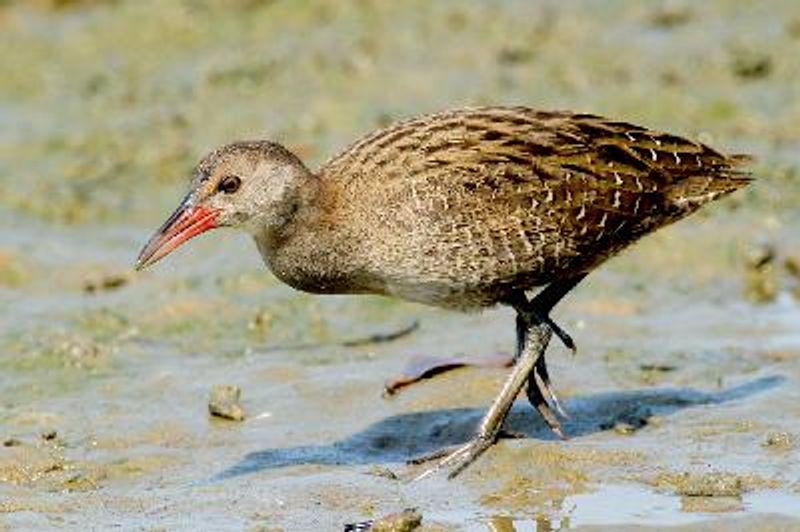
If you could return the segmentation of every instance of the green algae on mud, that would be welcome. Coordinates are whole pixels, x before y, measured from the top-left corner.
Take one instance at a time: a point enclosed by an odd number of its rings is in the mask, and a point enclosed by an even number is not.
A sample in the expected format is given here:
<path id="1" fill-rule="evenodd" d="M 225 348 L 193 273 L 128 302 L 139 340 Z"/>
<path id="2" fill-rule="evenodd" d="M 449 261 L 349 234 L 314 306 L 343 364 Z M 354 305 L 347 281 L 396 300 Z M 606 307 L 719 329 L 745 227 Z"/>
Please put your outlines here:
<path id="1" fill-rule="evenodd" d="M 360 8 L 323 0 L 300 7 L 270 2 L 239 10 L 231 2 L 164 3 L 152 2 L 80 3 L 67 12 L 46 13 L 8 7 L 2 41 L 20 51 L 0 59 L 4 71 L 15 73 L 0 86 L 0 94 L 13 99 L 27 115 L 36 108 L 50 111 L 27 124 L 33 133 L 22 139 L 15 135 L 1 147 L 19 163 L 3 169 L 13 183 L 21 171 L 38 176 L 23 188 L 2 186 L 4 204 L 44 219 L 72 223 L 135 219 L 152 210 L 141 199 L 140 187 L 158 188 L 165 196 L 186 179 L 188 169 L 205 147 L 248 133 L 275 136 L 293 146 L 316 145 L 312 158 L 319 160 L 356 134 L 386 120 L 444 105 L 514 100 L 564 106 L 591 93 L 597 110 L 633 119 L 646 118 L 671 129 L 702 127 L 728 137 L 751 135 L 783 144 L 795 138 L 791 107 L 764 124 L 766 109 L 741 102 L 753 91 L 766 92 L 796 85 L 795 68 L 786 62 L 795 43 L 789 35 L 778 34 L 758 43 L 773 65 L 769 83 L 750 81 L 741 94 L 712 89 L 740 85 L 728 50 L 748 50 L 749 44 L 723 44 L 718 52 L 695 57 L 706 36 L 702 32 L 704 17 L 730 17 L 732 28 L 719 28 L 721 42 L 737 42 L 733 28 L 746 15 L 723 3 L 697 10 L 684 25 L 652 28 L 640 24 L 664 14 L 641 8 L 621 9 L 626 38 L 610 31 L 602 46 L 588 46 L 594 32 L 584 31 L 590 23 L 580 10 L 563 15 L 546 5 L 530 8 L 533 18 L 516 17 L 523 5 L 515 2 L 507 10 L 444 3 L 415 11 L 414 6 L 367 3 Z M 658 59 L 664 53 L 650 41 L 669 39 L 704 66 L 695 70 L 706 77 L 688 94 L 686 72 L 677 58 L 664 57 L 658 66 L 665 72 L 681 69 L 680 79 L 666 84 L 659 76 L 645 76 L 653 56 L 632 52 L 629 39 L 640 38 Z M 424 68 L 444 64 L 448 94 L 435 94 L 436 82 L 420 80 L 414 61 Z M 382 91 L 389 71 L 399 99 L 390 107 Z M 475 64 L 489 75 L 484 83 L 462 83 Z M 416 32 L 430 45 L 418 48 L 407 45 Z M 76 27 L 58 27 L 61 17 L 81 21 Z M 626 90 L 625 98 L 604 99 L 622 85 Z M 54 26 L 64 31 L 56 41 L 45 33 Z M 461 45 L 478 41 L 490 46 L 465 48 Z M 325 98 L 315 98 L 311 90 L 324 88 Z M 300 114 L 280 113 L 281 109 L 304 109 Z M 452 28 L 442 35 L 430 30 L 434 27 Z M 302 27 L 318 27 L 315 32 L 298 32 Z M 44 72 L 24 65 L 46 65 Z M 397 31 L 382 31 L 390 21 Z M 351 99 L 353 89 L 364 97 Z"/>

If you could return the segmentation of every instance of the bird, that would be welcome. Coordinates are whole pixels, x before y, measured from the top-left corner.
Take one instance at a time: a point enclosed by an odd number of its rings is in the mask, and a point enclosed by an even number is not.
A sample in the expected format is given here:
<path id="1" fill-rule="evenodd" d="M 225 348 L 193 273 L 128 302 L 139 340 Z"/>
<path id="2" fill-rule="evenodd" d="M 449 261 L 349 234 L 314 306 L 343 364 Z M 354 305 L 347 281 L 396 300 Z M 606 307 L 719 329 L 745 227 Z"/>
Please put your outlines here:
<path id="1" fill-rule="evenodd" d="M 205 155 L 192 171 L 188 194 L 138 254 L 136 270 L 150 266 L 190 239 L 217 227 L 237 227 L 251 234 L 266 265 L 278 279 L 297 290 L 318 294 L 378 294 L 456 311 L 472 312 L 498 306 L 511 307 L 516 313 L 515 364 L 472 439 L 408 462 L 434 464 L 422 476 L 447 468 L 450 479 L 462 472 L 498 440 L 505 418 L 521 390 L 554 433 L 564 437 L 559 418 L 565 415 L 551 384 L 544 354 L 553 335 L 574 351 L 574 339 L 549 317 L 552 309 L 593 270 L 642 238 L 751 183 L 747 154 L 726 155 L 701 142 L 594 114 L 562 110 L 539 110 L 524 106 L 486 106 L 455 109 L 405 119 L 363 136 L 313 171 L 285 146 L 267 139 L 231 142 Z"/>

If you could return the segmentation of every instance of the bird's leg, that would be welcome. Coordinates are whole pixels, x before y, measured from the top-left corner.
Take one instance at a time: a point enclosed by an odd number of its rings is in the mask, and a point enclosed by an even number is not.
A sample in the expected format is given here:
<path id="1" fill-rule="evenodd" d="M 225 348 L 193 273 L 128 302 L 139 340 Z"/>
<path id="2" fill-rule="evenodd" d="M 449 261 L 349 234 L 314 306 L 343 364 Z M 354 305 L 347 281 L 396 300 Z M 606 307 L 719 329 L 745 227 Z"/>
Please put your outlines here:
<path id="1" fill-rule="evenodd" d="M 565 331 L 548 316 L 539 317 L 539 320 L 548 325 L 552 331 L 571 352 L 575 355 L 577 348 L 571 336 Z"/>
<path id="2" fill-rule="evenodd" d="M 533 304 L 533 302 L 528 302 L 524 295 L 520 293 L 521 301 L 524 302 L 521 308 L 517 308 L 518 313 L 528 317 L 528 320 L 543 323 L 549 326 L 555 336 L 559 338 L 563 345 L 575 354 L 578 349 L 571 336 L 552 320 L 547 312 L 541 313 Z"/>
<path id="3" fill-rule="evenodd" d="M 550 310 L 575 286 L 584 278 L 583 274 L 568 280 L 554 282 L 547 286 L 530 302 L 521 291 L 513 294 L 507 303 L 516 309 L 517 353 L 515 365 L 500 392 L 481 422 L 478 433 L 472 440 L 454 449 L 446 448 L 416 459 L 410 460 L 410 464 L 418 464 L 437 459 L 441 461 L 416 478 L 421 479 L 447 466 L 452 467 L 448 477 L 452 479 L 472 463 L 498 439 L 504 421 L 516 397 L 524 384 L 528 382 L 527 394 L 530 401 L 553 431 L 563 437 L 558 420 L 548 405 L 543 389 L 554 405 L 559 404 L 551 388 L 544 355 L 553 333 L 553 326 L 562 333 L 561 339 L 567 346 L 574 345 L 568 335 L 555 325 L 549 317 Z"/>
<path id="4" fill-rule="evenodd" d="M 518 311 L 518 331 L 520 320 L 547 324 L 569 349 L 575 352 L 575 345 L 570 336 L 556 325 L 549 316 L 550 310 L 573 288 L 586 276 L 584 274 L 571 279 L 552 283 L 539 292 L 532 301 L 528 301 L 524 294 L 516 294 L 509 303 Z M 563 417 L 568 417 L 552 387 L 544 355 L 536 361 L 535 371 L 530 374 L 528 379 L 527 396 L 529 401 L 540 414 L 552 431 L 560 437 L 565 438 L 558 419 L 552 412 L 550 405 Z"/>
<path id="5" fill-rule="evenodd" d="M 552 335 L 550 327 L 544 323 L 532 323 L 523 330 L 518 323 L 518 346 L 521 346 L 518 360 L 503 387 L 481 422 L 477 435 L 470 441 L 454 449 L 441 450 L 427 456 L 411 461 L 411 463 L 422 463 L 433 459 L 442 458 L 435 466 L 427 470 L 417 478 L 423 478 L 445 467 L 452 467 L 448 477 L 453 478 L 473 462 L 497 440 L 503 423 L 515 399 L 547 347 Z"/>
<path id="6" fill-rule="evenodd" d="M 541 365 L 538 360 L 534 370 L 529 374 L 526 392 L 528 399 L 531 404 L 539 413 L 550 429 L 558 436 L 563 439 L 566 438 L 562 430 L 560 421 L 551 408 L 551 405 L 562 417 L 567 417 L 561 407 L 557 397 L 550 384 L 548 379 L 541 375 L 547 374 L 546 364 L 542 362 Z"/>
<path id="7" fill-rule="evenodd" d="M 573 288 L 587 275 L 585 273 L 565 281 L 557 281 L 548 285 L 537 294 L 532 301 L 528 301 L 523 293 L 514 293 L 507 303 L 517 310 L 518 314 L 529 316 L 533 321 L 542 322 L 548 324 L 554 333 L 573 354 L 576 352 L 576 346 L 571 336 L 552 320 L 549 314 L 553 307 Z"/>
<path id="8" fill-rule="evenodd" d="M 553 390 L 544 356 L 536 363 L 535 371 L 541 385 L 542 391 L 545 393 L 552 405 L 561 417 L 565 418 L 569 417 L 565 410 L 563 409 L 559 400 L 554 390 Z M 530 392 L 528 395 L 530 400 Z M 554 432 L 558 434 L 558 430 Z M 559 436 L 564 437 L 560 433 Z"/>
<path id="9" fill-rule="evenodd" d="M 559 413 L 563 415 L 563 411 L 551 386 L 547 369 L 545 353 L 536 359 L 533 369 L 529 374 L 527 379 L 528 383 L 526 394 L 530 402 L 539 413 L 550 429 L 560 437 L 564 438 L 558 418 L 553 412 L 550 405 L 556 408 Z M 527 331 L 536 324 L 540 324 L 553 330 L 553 320 L 543 319 L 539 313 L 529 311 L 531 304 L 523 293 L 518 293 L 509 302 L 517 311 L 516 323 L 517 333 L 517 357 L 521 355 L 526 339 Z"/>

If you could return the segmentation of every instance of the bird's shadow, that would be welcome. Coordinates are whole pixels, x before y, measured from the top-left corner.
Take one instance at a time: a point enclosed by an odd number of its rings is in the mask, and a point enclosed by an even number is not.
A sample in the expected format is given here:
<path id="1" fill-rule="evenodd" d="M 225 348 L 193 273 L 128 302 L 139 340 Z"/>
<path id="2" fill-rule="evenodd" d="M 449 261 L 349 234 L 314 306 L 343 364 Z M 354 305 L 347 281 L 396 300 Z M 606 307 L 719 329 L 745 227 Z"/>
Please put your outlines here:
<path id="1" fill-rule="evenodd" d="M 215 475 L 212 480 L 222 480 L 265 470 L 305 464 L 344 465 L 374 464 L 403 462 L 410 458 L 465 441 L 473 436 L 485 409 L 469 408 L 454 408 L 404 414 L 388 417 L 345 439 L 322 445 L 308 445 L 267 449 L 247 454 L 241 461 Z M 637 430 L 645 426 L 651 416 L 667 416 L 689 407 L 718 404 L 747 398 L 781 385 L 787 378 L 779 376 L 761 377 L 720 391 L 710 392 L 687 388 L 667 388 L 612 392 L 570 398 L 565 405 L 570 417 L 563 421 L 563 429 L 569 437 L 573 438 L 607 430 L 623 422 L 628 430 Z M 516 405 L 511 411 L 504 426 L 509 431 L 542 440 L 552 440 L 556 438 L 536 413 L 527 405 Z"/>

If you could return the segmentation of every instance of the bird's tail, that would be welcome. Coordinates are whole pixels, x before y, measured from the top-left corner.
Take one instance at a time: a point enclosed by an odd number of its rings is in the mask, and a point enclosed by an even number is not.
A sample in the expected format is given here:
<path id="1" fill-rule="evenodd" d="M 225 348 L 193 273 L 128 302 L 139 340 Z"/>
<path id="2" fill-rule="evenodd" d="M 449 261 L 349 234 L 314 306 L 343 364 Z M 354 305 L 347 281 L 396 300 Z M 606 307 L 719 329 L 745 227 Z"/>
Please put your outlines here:
<path id="1" fill-rule="evenodd" d="M 691 211 L 705 204 L 718 199 L 748 185 L 752 180 L 751 173 L 742 167 L 752 162 L 752 156 L 741 154 L 723 156 L 709 164 L 698 167 L 696 171 L 691 173 L 676 181 L 665 190 L 665 199 L 673 206 Z"/>

